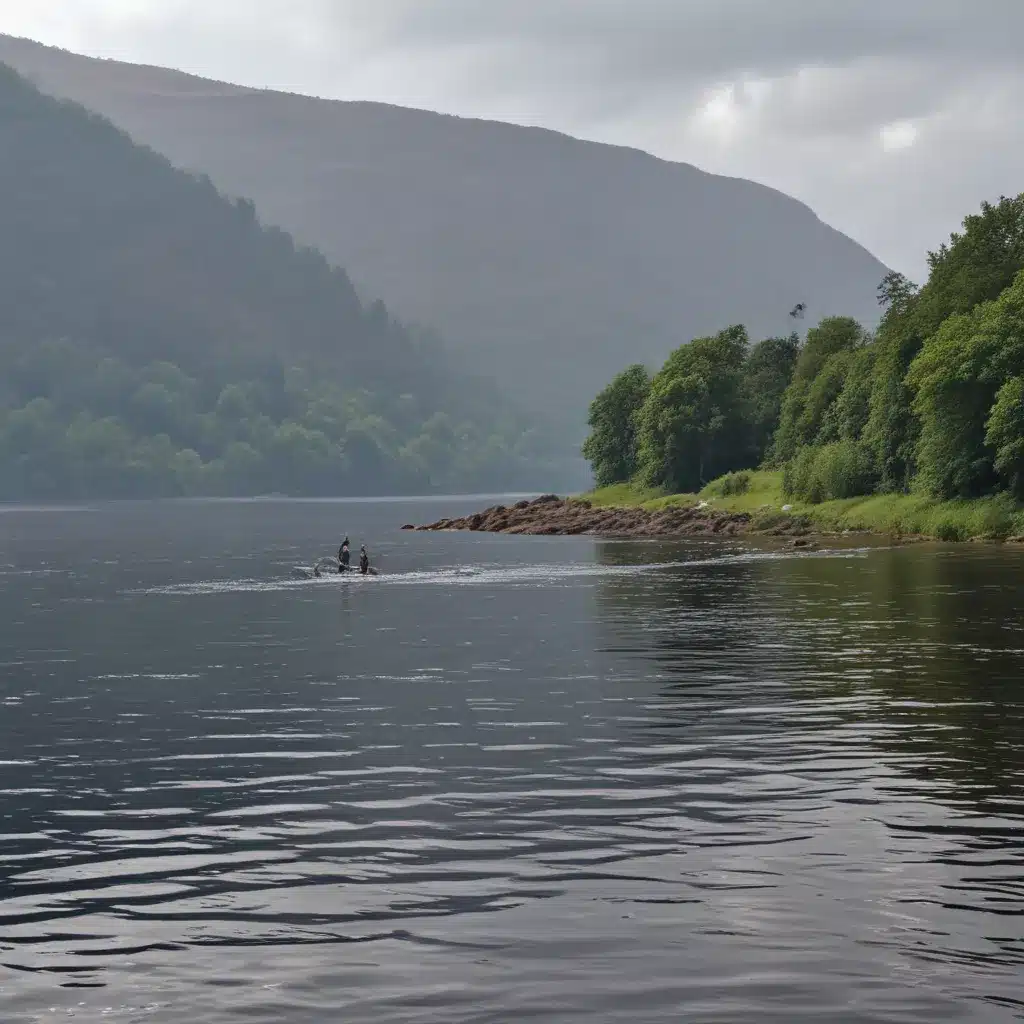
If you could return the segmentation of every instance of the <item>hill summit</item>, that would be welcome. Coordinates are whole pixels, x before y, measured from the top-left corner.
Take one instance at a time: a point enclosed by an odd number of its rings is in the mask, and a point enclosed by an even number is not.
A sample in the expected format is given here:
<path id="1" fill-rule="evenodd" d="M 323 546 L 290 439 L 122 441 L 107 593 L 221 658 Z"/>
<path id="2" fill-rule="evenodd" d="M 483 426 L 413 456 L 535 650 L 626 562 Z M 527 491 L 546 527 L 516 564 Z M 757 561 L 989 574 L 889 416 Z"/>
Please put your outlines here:
<path id="1" fill-rule="evenodd" d="M 89 58 L 24 40 L 0 36 L 0 56 L 43 90 L 94 109 L 180 167 L 207 174 L 221 191 L 254 200 L 262 217 L 323 251 L 332 262 L 345 267 L 363 296 L 383 295 L 400 317 L 435 327 L 474 368 L 498 377 L 509 396 L 547 413 L 557 409 L 580 438 L 587 403 L 611 375 L 632 361 L 658 364 L 679 343 L 741 321 L 755 337 L 789 332 L 788 313 L 796 302 L 807 302 L 809 319 L 844 313 L 872 326 L 878 317 L 874 291 L 887 269 L 864 248 L 824 223 L 804 204 L 767 187 L 659 159 L 637 150 L 578 140 L 556 132 L 370 103 L 326 100 L 215 82 L 171 70 Z"/>

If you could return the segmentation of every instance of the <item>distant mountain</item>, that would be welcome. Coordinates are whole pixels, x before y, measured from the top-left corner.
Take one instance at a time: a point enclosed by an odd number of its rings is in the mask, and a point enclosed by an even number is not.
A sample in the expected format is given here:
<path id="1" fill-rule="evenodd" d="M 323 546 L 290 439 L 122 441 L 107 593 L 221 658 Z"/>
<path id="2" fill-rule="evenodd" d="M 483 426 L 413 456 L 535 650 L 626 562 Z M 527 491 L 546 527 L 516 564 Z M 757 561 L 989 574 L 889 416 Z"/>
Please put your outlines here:
<path id="1" fill-rule="evenodd" d="M 614 373 L 635 360 L 657 365 L 679 343 L 741 321 L 755 337 L 789 332 L 788 310 L 806 301 L 809 318 L 845 313 L 873 326 L 877 318 L 875 291 L 887 268 L 859 245 L 820 221 L 808 207 L 770 188 L 661 160 L 631 149 L 584 142 L 557 133 L 370 103 L 330 101 L 223 84 L 164 69 L 86 58 L 23 40 L 0 36 L 0 59 L 16 67 L 45 91 L 82 102 L 186 168 L 202 171 L 227 193 L 253 198 L 264 215 L 346 267 L 363 294 L 384 294 L 400 315 L 438 327 L 448 341 L 538 409 L 562 411 L 573 430 L 581 429 L 587 402 Z"/>
<path id="2" fill-rule="evenodd" d="M 0 63 L 0 498 L 211 493 L 361 494 L 539 485 L 543 477 L 537 439 L 493 386 L 464 372 L 431 340 L 397 323 L 382 303 L 362 304 L 347 276 L 313 249 L 297 248 L 287 232 L 262 226 L 251 201 L 224 198 L 208 180 L 196 178 L 81 106 L 44 95 L 10 68 Z"/>

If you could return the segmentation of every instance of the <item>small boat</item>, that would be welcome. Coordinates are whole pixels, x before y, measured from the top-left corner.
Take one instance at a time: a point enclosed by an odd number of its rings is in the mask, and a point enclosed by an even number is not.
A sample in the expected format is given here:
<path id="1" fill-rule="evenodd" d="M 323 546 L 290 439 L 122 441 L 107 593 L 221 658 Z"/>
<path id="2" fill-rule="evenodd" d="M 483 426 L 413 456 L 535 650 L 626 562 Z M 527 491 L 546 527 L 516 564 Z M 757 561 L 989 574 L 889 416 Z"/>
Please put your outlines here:
<path id="1" fill-rule="evenodd" d="M 332 556 L 324 556 L 313 563 L 312 567 L 300 566 L 294 566 L 292 572 L 296 577 L 307 579 L 345 575 L 362 575 L 356 566 L 340 567 L 337 559 Z M 366 575 L 376 576 L 380 574 L 377 568 L 370 566 Z"/>
<path id="2" fill-rule="evenodd" d="M 342 575 L 363 575 L 359 570 L 357 565 L 340 566 L 336 560 L 332 560 L 330 572 Z M 379 570 L 373 566 L 369 566 L 366 575 L 380 575 Z"/>

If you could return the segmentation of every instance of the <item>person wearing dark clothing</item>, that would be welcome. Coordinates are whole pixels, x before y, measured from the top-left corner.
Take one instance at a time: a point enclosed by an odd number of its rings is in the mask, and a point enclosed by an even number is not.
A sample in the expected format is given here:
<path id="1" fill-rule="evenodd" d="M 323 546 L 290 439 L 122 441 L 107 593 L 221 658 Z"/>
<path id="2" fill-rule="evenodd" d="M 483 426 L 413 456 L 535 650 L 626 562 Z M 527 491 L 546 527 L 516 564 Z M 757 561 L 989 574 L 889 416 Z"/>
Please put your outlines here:
<path id="1" fill-rule="evenodd" d="M 349 540 L 346 536 L 339 550 L 339 572 L 343 572 L 348 570 L 350 565 L 350 557 Z"/>
<path id="2" fill-rule="evenodd" d="M 359 565 L 360 573 L 366 575 L 369 570 L 369 561 L 365 546 L 361 546 Z"/>

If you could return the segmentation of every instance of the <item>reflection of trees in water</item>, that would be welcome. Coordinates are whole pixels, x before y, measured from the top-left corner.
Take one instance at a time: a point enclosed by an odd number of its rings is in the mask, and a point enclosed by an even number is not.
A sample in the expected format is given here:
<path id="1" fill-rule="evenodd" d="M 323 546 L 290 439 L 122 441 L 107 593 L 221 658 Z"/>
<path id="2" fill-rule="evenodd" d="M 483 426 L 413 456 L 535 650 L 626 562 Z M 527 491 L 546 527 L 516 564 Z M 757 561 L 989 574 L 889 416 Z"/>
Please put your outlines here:
<path id="1" fill-rule="evenodd" d="M 1024 771 L 1024 635 L 1020 615 L 1024 561 L 1017 552 L 1003 549 L 961 549 L 911 548 L 873 553 L 870 558 L 844 564 L 841 560 L 811 559 L 765 568 L 765 576 L 779 578 L 791 598 L 782 605 L 790 612 L 793 627 L 804 632 L 805 686 L 812 692 L 874 696 L 869 714 L 882 715 L 887 728 L 876 730 L 876 741 L 895 753 L 914 756 L 907 770 L 954 785 L 956 798 L 994 810 L 1004 798 L 1020 795 Z M 835 638 L 834 645 L 813 642 L 826 632 Z M 1004 809 L 1019 816 L 1020 807 Z M 853 718 L 864 720 L 854 706 Z"/>
<path id="2" fill-rule="evenodd" d="M 874 551 L 867 557 L 793 557 L 663 570 L 602 582 L 597 603 L 609 650 L 632 650 L 655 659 L 666 678 L 661 690 L 663 720 L 650 728 L 685 727 L 693 721 L 693 696 L 774 703 L 775 685 L 785 684 L 784 701 L 826 701 L 829 719 L 866 727 L 865 739 L 900 759 L 902 771 L 953 788 L 943 798 L 1018 817 L 1024 774 L 1024 628 L 1020 611 L 1024 597 L 1024 557 L 1013 549 L 917 547 Z M 679 545 L 606 545 L 599 550 L 598 559 L 607 564 L 681 560 Z M 786 731 L 793 723 L 784 717 L 761 719 L 762 726 Z M 684 560 L 716 556 L 688 546 Z"/>

